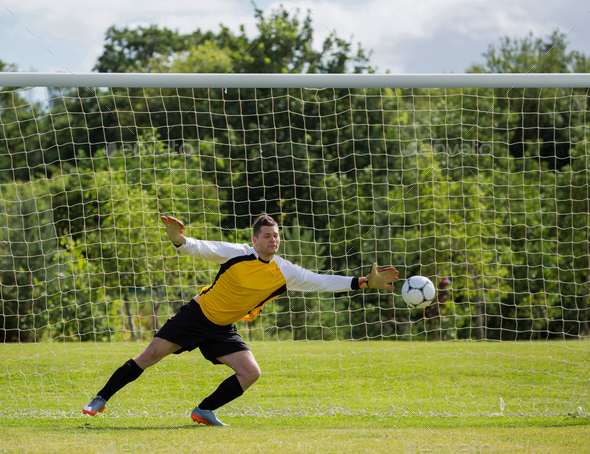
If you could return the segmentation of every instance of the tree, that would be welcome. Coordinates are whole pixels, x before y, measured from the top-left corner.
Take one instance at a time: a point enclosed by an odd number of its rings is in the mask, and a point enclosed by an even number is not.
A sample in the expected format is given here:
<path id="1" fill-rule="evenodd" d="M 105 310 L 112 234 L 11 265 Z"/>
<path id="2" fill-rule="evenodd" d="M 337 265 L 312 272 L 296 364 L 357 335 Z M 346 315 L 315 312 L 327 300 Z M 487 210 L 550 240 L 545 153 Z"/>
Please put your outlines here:
<path id="1" fill-rule="evenodd" d="M 152 72 L 163 73 L 169 72 L 174 73 L 228 73 L 232 68 L 232 61 L 229 49 L 219 47 L 214 41 L 207 40 L 202 43 L 197 45 L 191 44 L 187 49 L 171 55 L 159 55 L 151 58 L 148 62 L 148 70 Z"/>
<path id="2" fill-rule="evenodd" d="M 571 126 L 584 121 L 582 113 L 590 104 L 585 94 L 585 89 L 525 89 L 516 87 L 509 89 L 494 89 L 494 117 L 499 120 L 494 132 L 507 135 L 510 146 L 510 153 L 515 157 L 534 156 L 544 160 L 555 170 L 569 164 L 571 143 L 583 139 L 578 135 L 571 137 Z M 487 52 L 483 54 L 486 60 L 485 64 L 474 65 L 466 72 L 479 73 L 555 73 L 590 72 L 590 61 L 583 53 L 567 50 L 566 34 L 556 30 L 546 38 L 534 38 L 532 32 L 526 37 L 519 40 L 504 37 L 498 46 L 490 45 Z M 570 95 L 579 95 L 584 98 L 581 106 L 570 106 Z"/>
<path id="3" fill-rule="evenodd" d="M 453 179 L 453 173 L 442 166 L 448 156 L 429 152 L 421 153 L 410 154 L 404 158 L 403 180 L 398 184 L 393 185 L 389 196 L 392 206 L 390 210 L 399 221 L 405 245 L 405 262 L 411 264 L 408 275 L 415 274 L 431 276 L 436 283 L 439 277 L 449 277 L 453 283 L 453 312 L 454 325 L 460 332 L 451 334 L 455 336 L 481 339 L 497 337 L 497 333 L 487 331 L 497 323 L 502 296 L 509 288 L 506 283 L 509 271 L 510 247 L 496 238 L 501 237 L 502 215 L 494 210 L 494 199 L 499 196 L 493 192 L 493 172 L 466 173 L 459 179 Z"/>
<path id="4" fill-rule="evenodd" d="M 93 69 L 99 72 L 130 72 L 143 70 L 151 59 L 158 56 L 168 56 L 183 51 L 191 45 L 196 45 L 213 36 L 212 32 L 202 33 L 198 30 L 192 34 L 181 35 L 176 31 L 165 28 L 161 29 L 155 24 L 148 27 L 139 26 L 135 29 L 124 28 L 118 29 L 112 25 L 107 31 L 105 37 L 106 42 L 103 54 L 99 57 L 97 63 Z"/>
<path id="5" fill-rule="evenodd" d="M 351 43 L 333 34 L 326 38 L 320 52 L 313 49 L 313 34 L 311 12 L 308 12 L 303 22 L 299 21 L 297 14 L 292 15 L 282 7 L 272 11 L 269 18 L 265 18 L 262 11 L 255 6 L 255 13 L 259 35 L 252 40 L 248 39 L 242 26 L 240 35 L 235 36 L 225 27 L 217 37 L 219 46 L 231 50 L 235 72 L 260 73 L 339 73 L 347 72 L 348 63 L 354 63 L 354 73 L 366 72 L 368 60 L 365 50 L 359 45 L 356 55 L 350 51 Z"/>
<path id="6" fill-rule="evenodd" d="M 184 161 L 199 159 L 167 150 L 156 137 L 146 135 L 132 152 L 107 154 L 104 149 L 74 165 L 65 164 L 60 175 L 26 182 L 0 184 L 0 273 L 2 304 L 2 341 L 30 341 L 48 338 L 105 339 L 129 336 L 136 340 L 143 332 L 158 329 L 160 317 L 169 315 L 197 292 L 197 287 L 212 281 L 212 271 L 207 263 L 178 256 L 160 227 L 160 214 L 173 214 L 186 220 L 187 234 L 197 238 L 219 240 L 229 237 L 218 228 L 219 198 L 213 185 L 192 169 L 199 168 L 198 163 Z"/>
<path id="7" fill-rule="evenodd" d="M 555 198 L 556 220 L 555 218 L 556 231 L 555 252 L 559 259 L 555 265 L 559 278 L 557 283 L 554 277 L 547 279 L 546 285 L 556 287 L 554 292 L 562 297 L 553 304 L 562 311 L 560 319 L 552 323 L 550 331 L 563 331 L 571 335 L 590 336 L 589 316 L 590 308 L 590 252 L 589 248 L 590 240 L 590 164 L 586 144 L 580 143 L 572 151 L 572 159 L 571 164 L 555 175 L 555 192 L 546 196 Z"/>
<path id="8" fill-rule="evenodd" d="M 201 175 L 189 170 L 199 166 L 195 164 L 188 166 L 184 160 L 192 158 L 165 149 L 156 136 L 145 136 L 131 153 L 125 154 L 121 150 L 110 157 L 104 149 L 72 169 L 72 180 L 83 180 L 71 186 L 81 188 L 73 194 L 83 211 L 63 212 L 57 205 L 53 215 L 61 217 L 60 223 L 70 226 L 66 236 L 72 239 L 68 249 L 82 251 L 89 275 L 99 279 L 102 299 L 93 298 L 96 312 L 112 316 L 102 321 L 109 326 L 101 331 L 108 336 L 128 333 L 133 339 L 138 339 L 143 331 L 152 331 L 159 326 L 158 316 L 175 311 L 186 300 L 185 287 L 202 285 L 210 280 L 208 264 L 194 262 L 190 258 L 178 257 L 160 228 L 160 215 L 173 214 L 186 220 L 188 233 L 191 225 L 196 230 L 191 234 L 198 238 L 221 239 L 222 233 L 207 221 L 216 219 L 218 197 L 210 183 L 202 180 Z M 202 212 L 204 204 L 210 205 L 210 215 Z M 201 218 L 191 217 L 191 213 L 201 213 Z M 171 306 L 161 307 L 165 301 Z"/>
<path id="9" fill-rule="evenodd" d="M 232 228 L 244 228 L 250 225 L 251 215 L 264 211 L 274 214 L 280 211 L 279 203 L 262 201 L 275 199 L 269 195 L 270 188 L 279 188 L 281 202 L 286 210 L 295 203 L 297 191 L 292 170 L 297 162 L 291 159 L 292 149 L 288 142 L 296 142 L 297 155 L 306 154 L 306 128 L 300 115 L 290 118 L 288 112 L 298 112 L 302 109 L 304 115 L 318 115 L 312 112 L 316 103 L 307 101 L 314 98 L 314 93 L 304 93 L 300 90 L 232 89 L 215 89 L 144 89 L 114 90 L 112 102 L 103 97 L 101 112 L 115 111 L 123 127 L 104 127 L 105 134 L 115 141 L 130 142 L 145 128 L 156 127 L 158 134 L 166 140 L 167 145 L 181 143 L 214 143 L 214 155 L 201 161 L 204 171 L 215 172 L 222 199 L 228 201 L 223 211 L 229 215 L 225 224 Z M 144 71 L 183 72 L 345 72 L 351 64 L 356 72 L 366 71 L 368 58 L 361 46 L 355 56 L 349 49 L 353 46 L 334 34 L 326 39 L 321 50 L 314 51 L 311 12 L 302 20 L 282 7 L 266 17 L 256 8 L 258 35 L 250 40 L 242 27 L 239 34 L 235 34 L 225 27 L 216 35 L 204 35 L 197 31 L 193 35 L 204 39 L 188 40 L 185 48 L 174 51 L 171 45 L 168 52 L 151 52 L 151 48 L 144 46 L 141 52 L 130 52 L 135 63 L 129 60 L 129 68 L 140 68 Z M 123 30 L 117 37 L 118 47 L 135 39 L 141 40 L 133 30 Z M 273 128 L 277 124 L 288 124 L 292 119 L 302 131 L 295 128 Z M 351 104 L 360 105 L 367 99 L 351 97 Z M 97 137 L 86 142 L 101 144 L 104 138 Z M 113 52 L 109 43 L 105 48 L 105 58 Z M 103 115 L 105 120 L 116 120 L 113 115 Z M 359 141 L 356 148 L 365 147 L 366 143 Z M 116 58 L 125 58 L 124 53 L 118 53 Z M 365 121 L 359 113 L 359 123 Z M 94 118 L 88 112 L 85 118 Z"/>
<path id="10" fill-rule="evenodd" d="M 18 180 L 28 181 L 35 175 L 46 175 L 47 156 L 43 155 L 42 134 L 45 123 L 43 117 L 45 112 L 43 108 L 31 103 L 24 98 L 23 92 L 16 87 L 10 87 L 10 90 L 0 90 L 0 183 Z M 16 66 L 0 63 L 0 70 L 15 70 Z"/>
<path id="11" fill-rule="evenodd" d="M 262 11 L 254 5 L 259 35 L 250 40 L 246 35 L 244 26 L 240 26 L 240 34 L 235 34 L 222 25 L 220 33 L 196 31 L 190 34 L 182 34 L 166 28 L 161 29 L 156 25 L 134 29 L 110 27 L 107 31 L 105 48 L 94 69 L 100 72 L 125 72 L 157 70 L 160 66 L 157 62 L 169 59 L 184 59 L 187 54 L 199 54 L 199 45 L 209 49 L 220 49 L 223 58 L 228 55 L 232 62 L 229 69 L 233 72 L 262 73 L 313 73 L 324 72 L 337 73 L 346 72 L 349 64 L 354 64 L 353 72 L 363 72 L 367 70 L 368 56 L 363 48 L 359 45 L 355 55 L 350 49 L 352 44 L 334 34 L 330 35 L 324 42 L 321 51 L 317 51 L 312 48 L 313 36 L 311 13 L 308 12 L 303 22 L 282 7 L 272 12 L 269 18 L 265 18 Z M 187 59 L 195 65 L 185 64 L 177 67 L 185 72 L 199 72 L 201 64 L 198 58 Z M 212 68 L 211 63 L 205 67 Z"/>
<path id="12" fill-rule="evenodd" d="M 51 280 L 55 270 L 52 260 L 58 248 L 58 239 L 52 219 L 51 204 L 51 193 L 59 187 L 60 181 L 43 179 L 24 183 L 20 182 L 0 184 L 0 261 L 0 299 L 2 303 L 2 312 L 0 316 L 0 342 L 35 341 L 43 338 L 44 330 L 47 326 L 46 289 L 39 286 L 38 282 Z"/>
<path id="13" fill-rule="evenodd" d="M 512 39 L 508 37 L 501 38 L 499 46 L 490 45 L 487 52 L 483 54 L 486 60 L 485 64 L 477 64 L 468 69 L 468 72 L 499 73 L 555 73 L 588 72 L 583 70 L 588 62 L 587 56 L 576 51 L 567 51 L 567 34 L 555 30 L 545 38 L 535 38 L 531 31 L 527 37 L 519 39 Z"/>

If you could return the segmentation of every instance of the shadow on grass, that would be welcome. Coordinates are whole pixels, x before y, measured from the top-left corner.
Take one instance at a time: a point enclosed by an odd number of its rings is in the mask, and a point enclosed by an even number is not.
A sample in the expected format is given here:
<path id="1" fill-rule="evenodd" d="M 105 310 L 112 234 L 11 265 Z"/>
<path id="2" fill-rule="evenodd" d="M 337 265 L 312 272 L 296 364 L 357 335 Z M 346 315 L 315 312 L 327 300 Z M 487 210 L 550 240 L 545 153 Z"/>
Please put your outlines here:
<path id="1" fill-rule="evenodd" d="M 282 417 L 274 418 L 256 417 L 232 418 L 228 421 L 233 428 L 263 429 L 273 428 L 278 429 L 308 430 L 310 427 L 326 429 L 346 429 L 359 424 L 364 426 L 382 429 L 431 428 L 446 429 L 501 428 L 554 427 L 577 426 L 590 426 L 590 417 L 574 417 L 568 416 L 548 418 L 522 417 L 465 418 L 453 417 L 374 417 L 368 416 L 362 417 L 338 416 L 311 417 L 307 418 L 295 417 Z M 144 425 L 139 425 L 137 420 L 128 422 L 111 420 L 95 424 L 87 423 L 77 426 L 76 430 L 94 430 L 98 431 L 119 430 L 144 430 L 170 431 L 176 429 L 193 429 L 197 427 L 209 427 L 204 425 L 179 422 L 179 424 L 166 424 L 165 420 L 161 426 L 157 421 L 146 421 Z"/>
<path id="2" fill-rule="evenodd" d="M 166 434 L 174 430 L 183 429 L 190 429 L 192 430 L 200 428 L 205 428 L 210 427 L 203 424 L 191 424 L 168 426 L 149 425 L 143 426 L 131 426 L 127 425 L 117 426 L 97 426 L 87 423 L 82 426 L 73 427 L 74 430 L 107 432 L 108 431 L 162 431 Z"/>
<path id="3" fill-rule="evenodd" d="M 225 416 L 224 420 L 234 429 L 261 430 L 308 430 L 312 428 L 337 430 L 355 427 L 370 427 L 376 429 L 409 429 L 413 428 L 448 429 L 475 429 L 545 427 L 590 426 L 590 418 L 586 416 L 532 417 L 432 417 L 359 416 L 329 415 L 331 416 L 281 417 Z M 194 423 L 188 418 L 129 417 L 125 418 L 82 420 L 75 418 L 44 418 L 0 419 L 0 428 L 19 427 L 33 427 L 38 431 L 59 431 L 70 430 L 79 432 L 106 433 L 110 431 L 118 433 L 125 431 L 139 432 L 156 431 L 163 434 L 177 430 L 184 431 L 208 426 Z"/>

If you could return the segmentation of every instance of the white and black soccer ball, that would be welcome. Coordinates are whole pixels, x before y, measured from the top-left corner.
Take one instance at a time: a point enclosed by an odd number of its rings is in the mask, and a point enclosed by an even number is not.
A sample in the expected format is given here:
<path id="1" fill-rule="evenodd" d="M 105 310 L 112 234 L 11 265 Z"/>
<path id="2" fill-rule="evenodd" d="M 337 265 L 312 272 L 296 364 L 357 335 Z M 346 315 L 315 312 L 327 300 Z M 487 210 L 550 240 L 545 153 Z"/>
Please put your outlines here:
<path id="1" fill-rule="evenodd" d="M 406 280 L 402 287 L 402 296 L 407 305 L 411 308 L 423 308 L 431 304 L 434 300 L 436 293 L 435 287 L 431 280 L 423 276 L 412 276 Z"/>

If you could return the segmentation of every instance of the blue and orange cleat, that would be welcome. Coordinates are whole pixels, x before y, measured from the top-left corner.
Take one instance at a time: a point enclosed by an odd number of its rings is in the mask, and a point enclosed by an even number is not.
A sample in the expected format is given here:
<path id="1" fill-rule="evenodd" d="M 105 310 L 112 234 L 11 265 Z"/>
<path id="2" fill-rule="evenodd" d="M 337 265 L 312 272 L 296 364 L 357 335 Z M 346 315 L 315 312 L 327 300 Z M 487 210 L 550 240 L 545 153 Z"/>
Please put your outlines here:
<path id="1" fill-rule="evenodd" d="M 82 410 L 84 414 L 88 414 L 93 416 L 99 413 L 104 411 L 107 401 L 99 396 L 96 396 L 91 400 L 89 404 L 85 405 Z"/>
<path id="2" fill-rule="evenodd" d="M 203 410 L 196 406 L 191 413 L 191 417 L 194 422 L 202 423 L 211 426 L 228 426 L 217 419 L 212 410 Z"/>

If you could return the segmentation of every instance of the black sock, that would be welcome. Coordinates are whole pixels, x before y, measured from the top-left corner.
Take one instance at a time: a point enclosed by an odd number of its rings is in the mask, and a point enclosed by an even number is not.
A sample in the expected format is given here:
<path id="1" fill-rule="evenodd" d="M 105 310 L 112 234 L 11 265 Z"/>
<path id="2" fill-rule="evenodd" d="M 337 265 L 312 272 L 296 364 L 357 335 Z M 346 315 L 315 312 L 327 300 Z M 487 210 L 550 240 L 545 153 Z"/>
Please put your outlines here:
<path id="1" fill-rule="evenodd" d="M 102 390 L 101 390 L 96 394 L 107 401 L 117 392 L 129 383 L 135 380 L 143 373 L 143 369 L 138 366 L 133 359 L 130 359 L 122 366 L 115 371 Z"/>
<path id="2" fill-rule="evenodd" d="M 198 407 L 203 410 L 215 410 L 220 407 L 239 397 L 244 393 L 236 375 L 235 374 L 222 382 L 219 386 L 210 396 L 206 397 Z"/>

